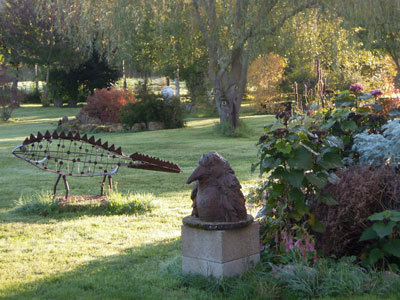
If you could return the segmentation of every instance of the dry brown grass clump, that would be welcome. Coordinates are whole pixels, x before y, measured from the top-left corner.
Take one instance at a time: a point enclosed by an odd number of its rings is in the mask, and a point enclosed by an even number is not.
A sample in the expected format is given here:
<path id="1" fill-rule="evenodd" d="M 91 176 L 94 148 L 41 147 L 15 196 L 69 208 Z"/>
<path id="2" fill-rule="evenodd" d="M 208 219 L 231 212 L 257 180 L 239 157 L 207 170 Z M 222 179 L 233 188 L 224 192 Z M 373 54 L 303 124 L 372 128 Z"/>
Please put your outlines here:
<path id="1" fill-rule="evenodd" d="M 388 166 L 382 166 L 378 168 L 373 168 L 369 166 L 355 166 L 348 169 L 341 170 L 337 174 L 341 179 L 340 183 L 336 184 L 329 184 L 325 187 L 324 192 L 328 193 L 340 204 L 331 206 L 315 201 L 312 205 L 312 210 L 316 216 L 326 227 L 326 232 L 317 236 L 317 246 L 327 255 L 336 255 L 337 257 L 353 255 L 359 255 L 365 244 L 357 242 L 363 231 L 372 224 L 366 219 L 374 213 L 389 209 L 400 209 L 399 193 L 400 191 L 400 176 L 394 167 Z"/>

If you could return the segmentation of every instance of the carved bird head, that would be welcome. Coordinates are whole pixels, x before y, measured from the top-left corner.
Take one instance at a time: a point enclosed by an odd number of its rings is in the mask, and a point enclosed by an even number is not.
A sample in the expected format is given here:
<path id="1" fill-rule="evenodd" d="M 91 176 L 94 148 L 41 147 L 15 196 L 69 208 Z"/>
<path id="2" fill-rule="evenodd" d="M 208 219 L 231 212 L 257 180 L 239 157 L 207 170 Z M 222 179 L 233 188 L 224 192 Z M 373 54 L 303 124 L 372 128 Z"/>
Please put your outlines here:
<path id="1" fill-rule="evenodd" d="M 198 216 L 201 221 L 212 222 L 238 222 L 247 218 L 245 203 L 245 199 L 241 191 L 241 186 L 233 170 L 228 162 L 216 152 L 209 152 L 200 158 L 199 165 L 187 179 L 187 185 L 197 180 L 193 189 L 191 198 L 194 202 L 193 207 L 193 215 Z"/>
<path id="2" fill-rule="evenodd" d="M 227 173 L 235 173 L 227 161 L 216 152 L 210 152 L 202 156 L 199 162 L 199 166 L 194 170 L 187 180 L 186 184 L 189 184 L 196 180 L 201 181 L 210 178 L 218 178 L 222 176 Z"/>

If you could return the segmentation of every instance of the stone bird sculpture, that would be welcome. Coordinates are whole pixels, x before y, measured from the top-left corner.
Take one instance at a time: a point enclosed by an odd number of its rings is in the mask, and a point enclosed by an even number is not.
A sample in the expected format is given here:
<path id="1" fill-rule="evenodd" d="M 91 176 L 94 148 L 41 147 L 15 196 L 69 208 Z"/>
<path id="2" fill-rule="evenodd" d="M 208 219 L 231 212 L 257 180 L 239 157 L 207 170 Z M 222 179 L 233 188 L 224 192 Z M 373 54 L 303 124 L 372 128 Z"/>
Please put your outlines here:
<path id="1" fill-rule="evenodd" d="M 199 165 L 188 178 L 186 183 L 189 184 L 195 181 L 191 196 L 193 203 L 193 208 L 192 215 L 198 217 L 201 221 L 212 222 L 238 222 L 247 219 L 247 214 L 245 204 L 245 199 L 241 190 L 241 186 L 233 170 L 228 162 L 216 152 L 209 152 L 200 158 Z"/>

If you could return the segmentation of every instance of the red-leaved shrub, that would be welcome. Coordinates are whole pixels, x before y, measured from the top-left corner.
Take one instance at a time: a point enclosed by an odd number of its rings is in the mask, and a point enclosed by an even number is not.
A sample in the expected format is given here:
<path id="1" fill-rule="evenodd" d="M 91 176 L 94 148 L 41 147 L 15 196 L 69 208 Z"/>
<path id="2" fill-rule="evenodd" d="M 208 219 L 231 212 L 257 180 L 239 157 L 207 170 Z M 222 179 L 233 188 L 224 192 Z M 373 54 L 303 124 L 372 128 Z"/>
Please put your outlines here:
<path id="1" fill-rule="evenodd" d="M 400 204 L 399 198 L 400 188 L 400 176 L 396 171 L 395 167 L 389 166 L 382 166 L 378 168 L 374 168 L 367 165 L 362 166 L 355 166 L 342 170 L 337 173 L 341 180 L 338 184 L 329 184 L 324 188 L 324 192 L 329 194 L 340 204 L 336 205 L 329 205 L 315 201 L 311 204 L 311 210 L 316 216 L 316 218 L 324 224 L 326 228 L 325 232 L 317 235 L 317 247 L 323 251 L 325 255 L 336 255 L 336 257 L 356 255 L 360 254 L 366 243 L 358 241 L 363 231 L 373 224 L 367 218 L 374 213 L 386 210 L 400 210 Z"/>
<path id="2" fill-rule="evenodd" d="M 92 96 L 87 97 L 87 105 L 81 109 L 91 117 L 99 118 L 104 123 L 120 123 L 120 118 L 119 118 L 121 107 L 129 103 L 135 102 L 135 98 L 133 92 L 127 90 L 111 88 L 110 89 L 105 88 L 96 91 Z"/>

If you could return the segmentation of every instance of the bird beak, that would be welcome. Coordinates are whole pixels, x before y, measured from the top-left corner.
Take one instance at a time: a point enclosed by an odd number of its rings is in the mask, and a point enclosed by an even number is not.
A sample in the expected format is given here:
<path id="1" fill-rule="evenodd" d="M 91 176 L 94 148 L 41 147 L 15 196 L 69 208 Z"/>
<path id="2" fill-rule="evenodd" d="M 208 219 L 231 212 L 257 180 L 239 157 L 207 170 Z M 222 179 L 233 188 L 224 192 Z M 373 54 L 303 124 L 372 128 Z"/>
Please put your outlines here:
<path id="1" fill-rule="evenodd" d="M 192 173 L 189 177 L 186 182 L 186 184 L 189 184 L 196 180 L 197 180 L 201 177 L 207 174 L 206 168 L 200 165 L 192 172 Z"/>

